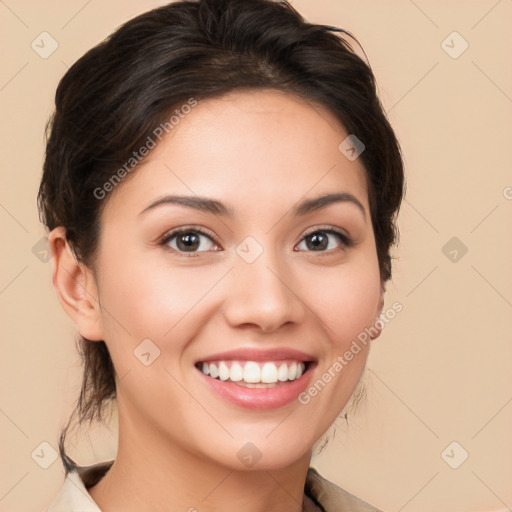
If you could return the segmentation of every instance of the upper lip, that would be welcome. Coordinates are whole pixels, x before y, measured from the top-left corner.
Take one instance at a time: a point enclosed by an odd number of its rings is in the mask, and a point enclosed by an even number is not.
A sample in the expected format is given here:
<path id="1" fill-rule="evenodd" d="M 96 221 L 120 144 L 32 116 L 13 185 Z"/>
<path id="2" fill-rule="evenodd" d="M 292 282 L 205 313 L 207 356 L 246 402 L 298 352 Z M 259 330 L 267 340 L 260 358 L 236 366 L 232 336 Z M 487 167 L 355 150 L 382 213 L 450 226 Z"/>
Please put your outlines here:
<path id="1" fill-rule="evenodd" d="M 278 347 L 280 348 L 266 349 L 265 350 L 253 348 L 239 349 L 212 354 L 197 360 L 197 362 L 203 362 L 225 360 L 261 361 L 277 361 L 292 360 L 308 362 L 316 360 L 314 356 L 298 350 L 284 347 Z"/>

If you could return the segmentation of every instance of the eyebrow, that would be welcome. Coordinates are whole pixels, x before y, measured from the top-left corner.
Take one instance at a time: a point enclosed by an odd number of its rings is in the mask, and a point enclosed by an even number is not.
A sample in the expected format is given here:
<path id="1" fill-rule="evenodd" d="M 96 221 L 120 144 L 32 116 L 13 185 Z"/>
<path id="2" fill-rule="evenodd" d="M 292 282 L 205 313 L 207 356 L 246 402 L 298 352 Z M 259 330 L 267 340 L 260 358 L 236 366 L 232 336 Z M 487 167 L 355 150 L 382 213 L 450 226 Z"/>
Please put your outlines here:
<path id="1" fill-rule="evenodd" d="M 174 204 L 227 217 L 234 217 L 234 209 L 225 205 L 219 201 L 204 197 L 194 196 L 167 195 L 157 199 L 138 214 L 140 215 L 150 210 L 162 205 Z M 326 194 L 315 198 L 307 199 L 302 201 L 292 209 L 292 214 L 296 216 L 302 216 L 335 203 L 345 203 L 354 204 L 361 212 L 366 221 L 366 210 L 360 201 L 350 193 L 341 192 L 337 193 Z"/>

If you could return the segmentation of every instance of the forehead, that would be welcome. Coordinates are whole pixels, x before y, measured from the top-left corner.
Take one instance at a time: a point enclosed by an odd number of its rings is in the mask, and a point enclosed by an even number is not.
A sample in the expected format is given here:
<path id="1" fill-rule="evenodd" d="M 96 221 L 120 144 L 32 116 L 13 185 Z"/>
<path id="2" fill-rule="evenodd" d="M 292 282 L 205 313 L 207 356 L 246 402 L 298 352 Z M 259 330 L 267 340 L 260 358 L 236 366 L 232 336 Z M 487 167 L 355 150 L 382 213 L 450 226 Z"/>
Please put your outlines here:
<path id="1" fill-rule="evenodd" d="M 259 208 L 273 204 L 282 204 L 285 199 L 295 202 L 306 196 L 335 191 L 353 193 L 367 207 L 366 173 L 360 158 L 350 161 L 339 149 L 340 143 L 349 135 L 336 117 L 325 107 L 296 96 L 273 90 L 231 92 L 221 97 L 202 100 L 185 114 L 175 117 L 173 127 L 148 155 L 126 182 L 120 184 L 109 199 L 106 209 L 131 205 L 142 210 L 149 200 L 165 193 L 174 193 L 215 197 L 249 211 L 251 206 Z"/>

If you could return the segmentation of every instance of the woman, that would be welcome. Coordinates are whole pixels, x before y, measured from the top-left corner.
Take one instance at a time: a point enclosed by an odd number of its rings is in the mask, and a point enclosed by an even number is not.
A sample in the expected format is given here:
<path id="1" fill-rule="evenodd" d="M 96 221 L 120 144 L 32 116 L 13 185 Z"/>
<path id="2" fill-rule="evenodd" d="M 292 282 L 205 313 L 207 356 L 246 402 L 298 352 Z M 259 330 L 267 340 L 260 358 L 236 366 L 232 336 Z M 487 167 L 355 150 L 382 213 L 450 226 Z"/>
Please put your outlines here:
<path id="1" fill-rule="evenodd" d="M 210 510 L 281 511 L 324 510 L 368 511 L 377 509 L 324 479 L 310 464 L 312 449 L 357 391 L 372 338 L 379 336 L 385 284 L 391 277 L 390 250 L 396 238 L 395 220 L 403 194 L 403 168 L 399 145 L 378 101 L 372 69 L 353 52 L 341 29 L 306 23 L 289 4 L 268 0 L 199 0 L 173 3 L 130 20 L 74 64 L 59 83 L 38 199 L 52 254 L 52 280 L 62 306 L 77 327 L 84 364 L 83 385 L 75 413 L 80 422 L 102 418 L 106 405 L 115 400 L 119 417 L 119 439 L 116 460 L 79 468 L 65 452 L 65 428 L 59 445 L 67 479 L 49 511 L 110 511 Z"/>

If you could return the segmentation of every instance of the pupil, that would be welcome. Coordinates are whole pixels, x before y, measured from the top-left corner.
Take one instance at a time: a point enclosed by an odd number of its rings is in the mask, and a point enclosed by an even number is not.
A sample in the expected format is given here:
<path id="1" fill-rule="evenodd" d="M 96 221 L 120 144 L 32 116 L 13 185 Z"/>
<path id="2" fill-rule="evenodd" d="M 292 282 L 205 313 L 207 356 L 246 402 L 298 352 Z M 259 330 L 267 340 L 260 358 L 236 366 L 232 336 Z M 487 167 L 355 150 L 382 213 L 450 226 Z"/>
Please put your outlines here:
<path id="1" fill-rule="evenodd" d="M 327 247 L 327 237 L 326 237 L 322 234 L 313 234 L 310 239 L 312 248 L 313 250 L 324 249 Z"/>
<path id="2" fill-rule="evenodd" d="M 195 234 L 188 233 L 190 234 L 185 234 L 181 235 L 178 239 L 178 246 L 180 246 L 181 244 L 180 250 L 183 249 L 197 249 L 198 245 L 198 239 L 199 237 Z"/>

